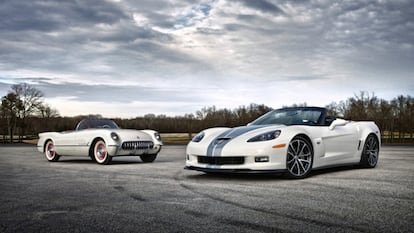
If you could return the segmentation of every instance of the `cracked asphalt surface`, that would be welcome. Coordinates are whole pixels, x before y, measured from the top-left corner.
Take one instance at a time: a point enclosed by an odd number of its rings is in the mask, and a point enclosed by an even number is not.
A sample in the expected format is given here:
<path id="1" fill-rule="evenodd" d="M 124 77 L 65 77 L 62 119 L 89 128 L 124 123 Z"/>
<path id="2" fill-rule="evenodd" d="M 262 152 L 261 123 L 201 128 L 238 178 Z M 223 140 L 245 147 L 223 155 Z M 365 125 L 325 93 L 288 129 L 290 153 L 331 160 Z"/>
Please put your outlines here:
<path id="1" fill-rule="evenodd" d="M 185 146 L 165 146 L 154 163 L 148 164 L 142 163 L 138 157 L 116 157 L 111 165 L 105 166 L 98 165 L 87 158 L 77 157 L 61 157 L 60 162 L 50 163 L 33 146 L 19 147 L 0 146 L 0 232 L 217 232 L 413 232 L 414 226 L 414 147 L 401 147 L 393 146 L 381 148 L 379 164 L 373 169 L 361 169 L 351 166 L 313 172 L 309 178 L 300 180 L 289 180 L 280 175 L 211 175 L 193 171 L 184 170 Z"/>

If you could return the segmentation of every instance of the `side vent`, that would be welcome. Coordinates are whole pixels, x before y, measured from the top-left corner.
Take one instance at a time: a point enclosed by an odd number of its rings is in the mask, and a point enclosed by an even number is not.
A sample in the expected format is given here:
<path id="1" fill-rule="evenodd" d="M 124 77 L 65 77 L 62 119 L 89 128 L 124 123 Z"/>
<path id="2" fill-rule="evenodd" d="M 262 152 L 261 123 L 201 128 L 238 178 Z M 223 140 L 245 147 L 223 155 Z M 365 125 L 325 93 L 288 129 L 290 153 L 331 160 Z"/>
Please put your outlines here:
<path id="1" fill-rule="evenodd" d="M 363 140 L 359 140 L 358 145 L 358 150 L 360 150 L 361 145 L 362 141 Z"/>

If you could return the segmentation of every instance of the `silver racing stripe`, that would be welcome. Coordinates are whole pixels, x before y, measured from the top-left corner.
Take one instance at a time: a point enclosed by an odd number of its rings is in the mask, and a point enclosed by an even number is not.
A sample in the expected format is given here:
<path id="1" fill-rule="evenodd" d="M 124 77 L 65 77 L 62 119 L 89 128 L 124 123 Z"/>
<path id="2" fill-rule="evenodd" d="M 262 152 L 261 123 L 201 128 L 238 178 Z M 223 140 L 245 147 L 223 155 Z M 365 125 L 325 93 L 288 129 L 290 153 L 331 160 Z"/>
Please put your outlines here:
<path id="1" fill-rule="evenodd" d="M 239 127 L 227 130 L 219 135 L 215 138 L 212 140 L 207 149 L 207 156 L 221 156 L 222 151 L 226 144 L 227 144 L 232 140 L 237 137 L 253 130 L 255 130 L 266 126 L 245 126 L 243 127 Z"/>
<path id="2" fill-rule="evenodd" d="M 207 149 L 207 156 L 213 156 L 214 153 L 217 153 L 218 138 L 223 138 L 227 135 L 233 131 L 233 129 L 230 129 L 225 131 L 212 140 Z M 220 152 L 218 153 L 221 153 L 221 148 L 220 150 L 219 148 Z"/>

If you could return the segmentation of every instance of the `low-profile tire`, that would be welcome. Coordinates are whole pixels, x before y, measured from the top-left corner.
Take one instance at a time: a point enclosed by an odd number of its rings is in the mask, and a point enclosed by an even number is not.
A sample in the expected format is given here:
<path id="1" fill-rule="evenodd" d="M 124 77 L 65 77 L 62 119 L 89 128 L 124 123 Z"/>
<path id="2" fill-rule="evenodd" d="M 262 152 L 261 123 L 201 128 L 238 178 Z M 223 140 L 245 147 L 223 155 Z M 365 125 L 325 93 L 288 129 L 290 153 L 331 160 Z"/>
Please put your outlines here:
<path id="1" fill-rule="evenodd" d="M 142 162 L 146 163 L 150 163 L 152 162 L 156 159 L 157 155 L 158 154 L 147 154 L 145 155 L 140 155 L 140 160 L 141 158 Z"/>
<path id="2" fill-rule="evenodd" d="M 59 160 L 60 156 L 56 153 L 54 144 L 52 140 L 48 140 L 45 145 L 44 152 L 46 159 L 50 162 L 55 162 Z"/>
<path id="3" fill-rule="evenodd" d="M 312 170 L 313 160 L 313 149 L 311 144 L 307 138 L 300 136 L 296 136 L 290 141 L 287 152 L 286 159 L 286 166 L 287 170 L 286 175 L 290 178 L 294 178 L 298 179 L 307 177 Z"/>
<path id="4" fill-rule="evenodd" d="M 106 145 L 104 141 L 102 140 L 97 140 L 94 144 L 92 148 L 93 148 L 92 155 L 93 155 L 93 159 L 99 164 L 102 165 L 106 165 L 110 163 L 112 159 L 112 157 L 108 154 Z"/>
<path id="5" fill-rule="evenodd" d="M 363 150 L 361 156 L 360 162 L 360 166 L 366 168 L 372 168 L 376 167 L 378 161 L 379 155 L 379 144 L 378 140 L 376 136 L 372 134 L 369 134 L 365 141 Z"/>

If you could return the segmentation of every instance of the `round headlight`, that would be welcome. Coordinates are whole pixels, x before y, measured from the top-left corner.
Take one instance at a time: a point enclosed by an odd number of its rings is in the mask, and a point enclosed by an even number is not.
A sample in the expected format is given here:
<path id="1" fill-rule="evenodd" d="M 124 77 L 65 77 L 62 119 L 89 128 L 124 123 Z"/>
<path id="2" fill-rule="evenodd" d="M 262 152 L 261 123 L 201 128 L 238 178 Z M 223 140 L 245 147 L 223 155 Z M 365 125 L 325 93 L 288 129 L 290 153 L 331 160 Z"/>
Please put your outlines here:
<path id="1" fill-rule="evenodd" d="M 161 141 L 162 140 L 161 136 L 157 131 L 156 133 L 155 131 L 154 136 L 158 141 Z"/>
<path id="2" fill-rule="evenodd" d="M 118 141 L 119 140 L 119 136 L 114 132 L 111 133 L 111 138 L 116 141 Z"/>

